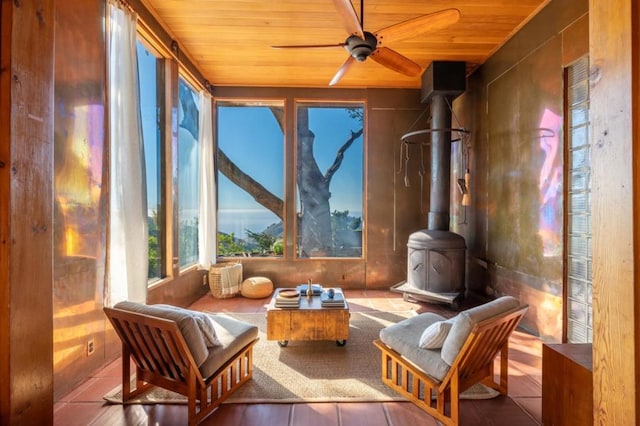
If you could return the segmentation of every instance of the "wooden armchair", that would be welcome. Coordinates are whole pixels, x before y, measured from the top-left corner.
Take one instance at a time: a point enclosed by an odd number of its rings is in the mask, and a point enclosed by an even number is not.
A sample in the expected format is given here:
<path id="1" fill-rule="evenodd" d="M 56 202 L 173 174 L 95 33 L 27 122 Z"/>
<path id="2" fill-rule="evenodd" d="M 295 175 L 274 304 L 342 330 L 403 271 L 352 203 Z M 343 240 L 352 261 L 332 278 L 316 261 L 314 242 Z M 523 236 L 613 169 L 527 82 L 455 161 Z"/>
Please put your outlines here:
<path id="1" fill-rule="evenodd" d="M 198 316 L 207 314 L 164 305 L 145 305 L 129 302 L 121 302 L 113 308 L 104 308 L 105 313 L 122 342 L 122 369 L 123 403 L 133 398 L 155 385 L 185 395 L 188 400 L 188 425 L 195 425 L 205 418 L 239 387 L 252 378 L 252 349 L 257 341 L 257 327 L 224 316 L 210 315 L 218 342 L 216 346 L 208 347 L 202 333 Z M 136 368 L 135 388 L 131 384 L 130 357 L 134 360 Z"/>
<path id="2" fill-rule="evenodd" d="M 436 321 L 444 321 L 443 317 L 433 314 L 423 314 L 400 322 L 382 330 L 379 339 L 373 343 L 382 351 L 382 381 L 387 385 L 441 422 L 445 425 L 457 425 L 459 421 L 459 395 L 474 384 L 481 383 L 506 395 L 508 391 L 508 339 L 526 312 L 528 306 L 520 306 L 516 299 L 507 296 L 478 307 L 460 313 L 455 319 L 449 320 L 452 326 L 441 348 L 425 349 L 417 346 L 423 331 Z M 500 372 L 498 382 L 494 377 L 494 359 L 500 352 Z"/>

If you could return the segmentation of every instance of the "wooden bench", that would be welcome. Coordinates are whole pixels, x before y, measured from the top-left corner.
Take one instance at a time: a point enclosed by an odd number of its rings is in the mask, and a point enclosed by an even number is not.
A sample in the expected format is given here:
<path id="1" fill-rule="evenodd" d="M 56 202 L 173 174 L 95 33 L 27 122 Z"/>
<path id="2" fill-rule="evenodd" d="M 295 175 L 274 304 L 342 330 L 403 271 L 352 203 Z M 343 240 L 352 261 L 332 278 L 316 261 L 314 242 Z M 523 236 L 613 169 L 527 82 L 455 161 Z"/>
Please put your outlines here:
<path id="1" fill-rule="evenodd" d="M 503 303 L 505 310 L 495 314 L 497 305 L 485 307 L 497 301 L 463 312 L 457 316 L 446 339 L 458 339 L 461 343 L 461 348 L 449 345 L 449 354 L 442 359 L 441 349 L 423 349 L 418 347 L 418 341 L 422 333 L 438 316 L 434 314 L 425 314 L 402 321 L 381 331 L 381 338 L 373 343 L 382 351 L 382 381 L 387 385 L 441 422 L 445 425 L 457 425 L 459 421 L 459 394 L 475 384 L 481 383 L 506 395 L 508 390 L 508 339 L 526 312 L 528 306 L 520 306 L 514 298 Z M 494 358 L 500 353 L 500 372 L 498 382 L 494 378 Z M 465 322 L 456 330 L 456 325 Z M 463 322 L 458 319 L 463 314 Z M 401 334 L 400 338 L 393 334 Z M 445 340 L 443 348 L 448 344 Z"/>
<path id="2" fill-rule="evenodd" d="M 252 378 L 252 349 L 257 341 L 257 327 L 228 317 L 211 315 L 220 345 L 207 347 L 198 325 L 197 316 L 206 314 L 164 305 L 145 305 L 128 302 L 123 302 L 112 308 L 103 309 L 122 342 L 122 368 L 123 403 L 135 397 L 155 385 L 186 396 L 188 400 L 188 423 L 193 426 L 204 419 L 238 388 Z M 135 385 L 131 384 L 130 357 L 136 365 Z"/>

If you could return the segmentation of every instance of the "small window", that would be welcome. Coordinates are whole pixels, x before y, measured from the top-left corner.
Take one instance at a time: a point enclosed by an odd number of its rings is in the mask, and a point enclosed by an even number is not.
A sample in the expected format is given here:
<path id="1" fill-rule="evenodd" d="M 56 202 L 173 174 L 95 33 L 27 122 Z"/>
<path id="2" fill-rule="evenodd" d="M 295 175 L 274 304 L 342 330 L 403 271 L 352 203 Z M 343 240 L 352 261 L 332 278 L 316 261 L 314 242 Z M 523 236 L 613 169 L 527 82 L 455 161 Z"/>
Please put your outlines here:
<path id="1" fill-rule="evenodd" d="M 283 255 L 284 193 L 284 106 L 282 101 L 244 101 L 240 102 L 218 101 L 216 106 L 217 114 L 218 215 L 218 255 L 227 257 L 238 256 L 262 256 L 279 257 Z"/>
<path id="2" fill-rule="evenodd" d="M 164 266 L 165 262 L 164 257 L 165 231 L 164 220 L 165 212 L 162 194 L 162 185 L 163 173 L 161 163 L 163 154 L 162 143 L 162 135 L 160 119 L 163 102 L 162 81 L 159 74 L 161 69 L 158 57 L 140 41 L 137 41 L 137 48 L 138 70 L 140 87 L 139 98 L 145 158 L 147 201 L 149 256 L 148 278 L 151 283 L 163 277 Z"/>
<path id="3" fill-rule="evenodd" d="M 592 267 L 591 196 L 591 146 L 589 132 L 589 60 L 586 56 L 565 69 L 565 96 L 567 109 L 565 113 L 567 126 L 566 141 L 566 213 L 565 245 L 566 249 L 565 269 L 566 301 L 566 340 L 571 343 L 590 343 L 593 337 L 592 312 Z"/>
<path id="4" fill-rule="evenodd" d="M 301 102 L 296 104 L 296 166 L 297 202 L 297 256 L 301 258 L 324 257 L 362 257 L 363 203 L 364 181 L 363 177 L 364 153 L 363 141 L 364 137 L 364 107 L 363 103 L 343 104 L 311 103 Z"/>
<path id="5" fill-rule="evenodd" d="M 179 82 L 178 141 L 178 182 L 179 264 L 182 269 L 197 263 L 198 253 L 199 189 L 199 152 L 198 143 L 199 121 L 199 94 L 180 76 Z"/>

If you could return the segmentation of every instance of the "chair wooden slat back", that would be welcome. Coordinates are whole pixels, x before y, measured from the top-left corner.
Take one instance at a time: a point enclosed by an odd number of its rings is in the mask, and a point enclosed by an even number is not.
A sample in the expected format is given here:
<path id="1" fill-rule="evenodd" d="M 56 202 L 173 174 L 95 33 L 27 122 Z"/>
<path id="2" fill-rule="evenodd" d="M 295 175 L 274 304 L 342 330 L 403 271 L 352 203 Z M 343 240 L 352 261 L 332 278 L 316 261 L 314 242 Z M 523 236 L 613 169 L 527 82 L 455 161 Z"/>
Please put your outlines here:
<path id="1" fill-rule="evenodd" d="M 188 423 L 193 426 L 198 423 L 212 412 L 238 388 L 252 378 L 252 349 L 258 339 L 253 340 L 234 354 L 210 377 L 203 377 L 176 322 L 171 320 L 115 308 L 104 308 L 104 312 L 112 324 L 122 343 L 123 356 L 122 371 L 123 402 L 131 399 L 144 392 L 154 385 L 179 393 L 187 397 Z M 132 389 L 130 366 L 130 357 L 134 360 L 136 367 L 135 385 Z"/>
<path id="2" fill-rule="evenodd" d="M 133 359 L 143 380 L 148 381 L 155 379 L 181 390 L 186 390 L 188 374 L 190 368 L 195 370 L 197 379 L 202 383 L 203 380 L 191 355 L 187 345 L 177 325 L 174 321 L 138 314 L 133 317 L 131 313 L 115 309 L 105 308 L 105 312 L 110 320 L 123 343 Z"/>
<path id="3" fill-rule="evenodd" d="M 520 307 L 495 318 L 486 320 L 475 325 L 461 350 L 453 367 L 457 367 L 460 393 L 479 381 L 479 379 L 493 373 L 494 360 L 498 353 L 508 348 L 508 342 L 509 338 L 518 325 L 528 307 Z"/>
<path id="4" fill-rule="evenodd" d="M 196 425 L 211 413 L 238 388 L 252 378 L 253 371 L 252 362 L 252 351 L 257 339 L 247 344 L 227 359 L 223 365 L 210 377 L 204 379 L 178 326 L 175 321 L 115 308 L 104 308 L 104 312 L 113 326 L 122 343 L 123 358 L 122 365 L 122 388 L 123 402 L 134 398 L 155 385 L 181 394 L 187 397 L 188 425 Z M 136 367 L 135 383 L 131 382 L 130 357 L 134 360 Z"/>
<path id="5" fill-rule="evenodd" d="M 472 329 L 450 369 L 442 381 L 437 381 L 415 365 L 405 359 L 402 355 L 379 340 L 373 342 L 381 351 L 382 372 L 381 377 L 383 382 L 445 425 L 457 425 L 459 421 L 459 394 L 476 383 L 481 383 L 506 395 L 508 391 L 508 345 L 510 337 L 529 307 L 522 306 L 477 323 Z M 500 370 L 499 383 L 494 380 L 494 359 L 500 352 Z"/>

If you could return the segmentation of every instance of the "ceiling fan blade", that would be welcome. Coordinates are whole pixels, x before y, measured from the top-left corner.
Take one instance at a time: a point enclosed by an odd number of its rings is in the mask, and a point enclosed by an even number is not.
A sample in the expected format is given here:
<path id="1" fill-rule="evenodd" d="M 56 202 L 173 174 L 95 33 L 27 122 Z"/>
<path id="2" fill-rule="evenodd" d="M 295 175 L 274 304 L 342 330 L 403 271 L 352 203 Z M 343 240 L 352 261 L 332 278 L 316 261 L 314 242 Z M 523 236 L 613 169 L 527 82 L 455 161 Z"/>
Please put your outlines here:
<path id="1" fill-rule="evenodd" d="M 341 47 L 345 47 L 346 43 L 338 43 L 336 44 L 331 44 L 309 45 L 281 45 L 271 46 L 271 48 L 278 49 L 297 49 L 320 48 L 328 48 Z"/>
<path id="2" fill-rule="evenodd" d="M 356 35 L 364 40 L 364 32 L 362 28 L 361 24 L 350 0 L 334 0 L 334 4 L 337 11 L 340 16 L 347 31 L 351 35 Z"/>
<path id="3" fill-rule="evenodd" d="M 338 83 L 341 78 L 345 75 L 350 68 L 356 61 L 351 55 L 347 59 L 339 69 L 332 79 L 329 85 L 332 86 Z"/>
<path id="4" fill-rule="evenodd" d="M 427 32 L 436 31 L 447 27 L 457 22 L 460 17 L 460 10 L 453 8 L 421 16 L 387 27 L 376 32 L 375 35 L 380 45 L 384 45 L 392 42 L 414 37 Z"/>
<path id="5" fill-rule="evenodd" d="M 370 56 L 371 59 L 388 68 L 405 75 L 413 77 L 419 75 L 423 69 L 419 65 L 404 56 L 393 50 L 385 47 L 378 47 Z"/>

